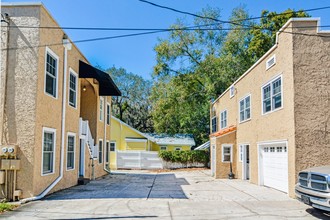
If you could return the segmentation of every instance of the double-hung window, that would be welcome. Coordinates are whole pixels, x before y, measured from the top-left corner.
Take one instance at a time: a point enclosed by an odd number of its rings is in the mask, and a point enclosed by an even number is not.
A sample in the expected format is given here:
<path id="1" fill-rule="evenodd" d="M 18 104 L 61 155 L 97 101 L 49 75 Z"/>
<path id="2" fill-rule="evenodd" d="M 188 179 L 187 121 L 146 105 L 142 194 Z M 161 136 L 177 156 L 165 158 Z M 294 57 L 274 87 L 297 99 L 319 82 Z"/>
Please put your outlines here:
<path id="1" fill-rule="evenodd" d="M 250 95 L 246 97 L 241 100 L 240 99 L 239 106 L 240 122 L 246 121 L 246 120 L 250 119 L 251 115 L 250 116 L 251 107 L 250 109 L 251 103 L 250 104 L 251 100 L 251 97 Z"/>
<path id="2" fill-rule="evenodd" d="M 54 173 L 54 169 L 55 151 L 55 145 L 56 135 L 56 131 L 55 129 L 45 128 L 43 130 L 43 142 L 42 165 L 42 174 L 44 175 Z"/>
<path id="3" fill-rule="evenodd" d="M 100 97 L 100 103 L 99 110 L 100 108 L 99 115 L 100 113 L 99 120 L 102 121 L 103 121 L 104 117 L 104 98 L 102 97 Z"/>
<path id="4" fill-rule="evenodd" d="M 216 132 L 217 130 L 217 119 L 215 115 L 211 120 L 212 128 L 212 133 Z"/>
<path id="5" fill-rule="evenodd" d="M 222 145 L 222 162 L 232 162 L 232 145 Z"/>
<path id="6" fill-rule="evenodd" d="M 101 140 L 99 140 L 99 147 L 98 145 L 99 149 L 98 162 L 101 163 L 103 162 L 103 141 Z"/>
<path id="7" fill-rule="evenodd" d="M 160 150 L 162 151 L 166 151 L 167 150 L 167 146 L 160 146 Z"/>
<path id="8" fill-rule="evenodd" d="M 77 107 L 77 75 L 74 73 L 70 71 L 69 80 L 69 105 L 75 108 Z"/>
<path id="9" fill-rule="evenodd" d="M 46 58 L 45 77 L 45 93 L 55 98 L 57 97 L 57 85 L 58 65 L 58 58 L 55 53 L 53 53 L 48 47 L 46 50 Z"/>
<path id="10" fill-rule="evenodd" d="M 225 110 L 221 112 L 220 115 L 220 128 L 222 129 L 227 127 L 227 110 Z"/>
<path id="11" fill-rule="evenodd" d="M 75 134 L 70 134 L 68 135 L 67 152 L 67 170 L 71 170 L 74 169 L 74 165 L 75 161 L 74 159 L 75 157 L 74 152 L 75 154 Z"/>
<path id="12" fill-rule="evenodd" d="M 263 112 L 264 114 L 268 112 L 270 112 L 282 107 L 282 86 L 281 88 L 282 81 L 282 77 L 280 76 L 264 86 L 263 85 L 262 92 Z"/>

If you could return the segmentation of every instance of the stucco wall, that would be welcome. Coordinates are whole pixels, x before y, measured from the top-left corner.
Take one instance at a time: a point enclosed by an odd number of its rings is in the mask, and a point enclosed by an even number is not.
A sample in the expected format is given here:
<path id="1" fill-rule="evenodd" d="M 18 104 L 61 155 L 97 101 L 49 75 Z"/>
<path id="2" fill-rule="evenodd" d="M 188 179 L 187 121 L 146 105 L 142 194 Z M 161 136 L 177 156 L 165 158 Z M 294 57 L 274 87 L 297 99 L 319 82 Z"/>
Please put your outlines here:
<path id="1" fill-rule="evenodd" d="M 231 151 L 232 149 L 232 171 L 235 175 L 236 178 L 237 174 L 237 158 L 236 154 L 237 150 L 236 141 L 236 131 L 229 133 L 217 138 L 216 139 L 216 145 L 215 143 L 216 151 L 216 161 L 215 178 L 228 178 L 228 174 L 230 173 L 230 163 L 228 162 L 222 162 L 222 147 L 223 145 L 227 146 L 231 145 L 232 146 Z"/>
<path id="2" fill-rule="evenodd" d="M 303 169 L 310 167 L 326 165 L 330 164 L 330 84 L 330 37 L 325 38 L 316 36 L 293 35 L 293 54 L 294 76 L 295 85 L 294 86 L 294 99 L 296 151 L 296 158 L 295 175 Z M 293 28 L 293 32 L 300 30 L 299 26 L 313 26 L 312 28 L 304 29 L 304 33 L 308 34 L 317 35 L 316 31 L 317 21 L 312 22 L 295 22 Z M 329 32 L 328 34 L 322 34 L 330 36 Z"/>
<path id="3" fill-rule="evenodd" d="M 294 189 L 295 179 L 294 175 L 295 165 L 295 152 L 293 104 L 294 97 L 293 90 L 293 75 L 292 52 L 292 35 L 281 33 L 279 36 L 278 45 L 268 55 L 264 57 L 242 78 L 235 84 L 235 96 L 231 98 L 228 91 L 222 95 L 220 99 L 215 102 L 217 117 L 220 118 L 220 113 L 223 109 L 227 109 L 228 125 L 237 125 L 237 146 L 241 144 L 249 144 L 250 166 L 250 182 L 257 184 L 259 175 L 258 170 L 258 143 L 263 142 L 268 142 L 280 140 L 288 141 L 288 150 L 289 190 L 290 197 L 294 195 Z M 282 76 L 282 108 L 266 114 L 262 114 L 262 87 L 277 76 Z M 239 101 L 248 95 L 251 95 L 251 116 L 250 120 L 243 122 L 239 122 Z M 276 64 L 266 71 L 266 61 L 274 55 L 276 56 Z M 242 162 L 237 162 L 237 178 L 242 178 Z M 239 151 L 238 147 L 235 150 L 235 159 L 238 161 Z M 220 119 L 218 119 L 218 127 L 220 123 Z"/>
<path id="4" fill-rule="evenodd" d="M 4 143 L 10 143 L 19 145 L 18 157 L 23 165 L 17 175 L 17 189 L 24 189 L 23 196 L 26 197 L 33 195 L 33 165 L 35 162 L 34 154 L 35 136 L 36 98 L 37 87 L 36 89 L 38 62 L 38 55 L 39 35 L 39 29 L 28 29 L 10 28 L 9 41 L 10 48 L 18 48 L 8 50 L 9 56 L 8 64 L 6 102 L 4 122 L 3 120 L 0 123 L 4 123 Z M 11 7 L 2 7 L 0 12 L 9 14 L 11 20 L 10 25 L 15 26 L 25 25 L 30 26 L 38 26 L 40 23 L 40 13 L 37 6 L 29 6 L 18 9 Z M 26 16 L 20 17 L 21 13 Z"/>

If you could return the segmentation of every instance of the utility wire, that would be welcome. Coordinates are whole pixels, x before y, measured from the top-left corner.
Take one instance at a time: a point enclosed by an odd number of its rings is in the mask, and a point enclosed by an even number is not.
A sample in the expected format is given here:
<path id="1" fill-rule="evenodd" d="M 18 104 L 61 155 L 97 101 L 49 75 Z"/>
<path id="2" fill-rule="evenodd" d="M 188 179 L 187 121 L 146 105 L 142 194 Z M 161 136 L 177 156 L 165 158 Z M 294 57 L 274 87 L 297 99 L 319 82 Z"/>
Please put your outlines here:
<path id="1" fill-rule="evenodd" d="M 111 36 L 107 37 L 95 38 L 80 40 L 72 41 L 72 43 L 76 43 L 74 44 L 88 42 L 105 40 L 121 38 L 128 37 L 138 36 L 152 34 L 177 30 L 202 30 L 200 31 L 207 30 L 223 30 L 225 29 L 191 29 L 185 28 L 187 29 L 177 29 L 165 30 L 161 30 L 146 32 L 137 33 L 121 35 Z M 63 43 L 54 43 L 52 44 L 40 45 L 11 48 L 7 48 L 1 49 L 2 51 L 7 50 L 27 49 L 33 48 L 37 48 L 51 46 L 56 46 L 63 45 Z M 305 36 L 310 36 L 326 38 L 330 38 L 330 35 L 312 34 L 301 33 L 295 32 L 282 31 L 278 31 L 278 32 L 283 33 L 293 34 Z M 250 29 L 252 28 L 237 28 L 231 29 L 229 28 L 225 30 L 245 30 Z M 307 26 L 309 27 L 304 27 L 307 28 L 311 28 L 311 26 Z M 330 28 L 330 25 L 326 26 Z"/>

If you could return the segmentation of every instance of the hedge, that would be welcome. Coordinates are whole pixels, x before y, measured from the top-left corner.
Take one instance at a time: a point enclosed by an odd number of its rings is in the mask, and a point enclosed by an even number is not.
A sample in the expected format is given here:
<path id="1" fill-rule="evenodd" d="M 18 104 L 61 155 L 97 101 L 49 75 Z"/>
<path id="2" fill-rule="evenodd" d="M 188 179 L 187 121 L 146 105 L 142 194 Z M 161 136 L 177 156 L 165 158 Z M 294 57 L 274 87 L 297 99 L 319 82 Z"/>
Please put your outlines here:
<path id="1" fill-rule="evenodd" d="M 159 153 L 159 157 L 163 159 L 163 160 L 167 162 L 180 163 L 186 165 L 190 163 L 201 163 L 207 166 L 210 160 L 210 156 L 209 151 L 205 150 L 198 150 L 194 151 L 162 151 Z"/>

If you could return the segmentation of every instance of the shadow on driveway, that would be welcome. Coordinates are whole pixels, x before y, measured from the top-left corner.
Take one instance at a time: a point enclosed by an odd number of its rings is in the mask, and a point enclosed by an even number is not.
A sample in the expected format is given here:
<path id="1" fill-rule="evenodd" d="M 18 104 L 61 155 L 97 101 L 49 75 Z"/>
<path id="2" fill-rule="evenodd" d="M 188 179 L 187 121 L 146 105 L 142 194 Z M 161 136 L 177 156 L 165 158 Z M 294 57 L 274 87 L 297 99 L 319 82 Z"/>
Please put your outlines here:
<path id="1" fill-rule="evenodd" d="M 152 198 L 159 198 L 188 199 L 181 187 L 181 185 L 190 185 L 184 178 L 178 178 L 173 174 L 141 174 L 119 173 L 115 173 L 113 174 L 107 175 L 89 183 L 90 184 L 76 186 L 54 193 L 44 198 L 44 200 L 90 199 L 111 198 L 143 198 L 147 199 Z"/>

